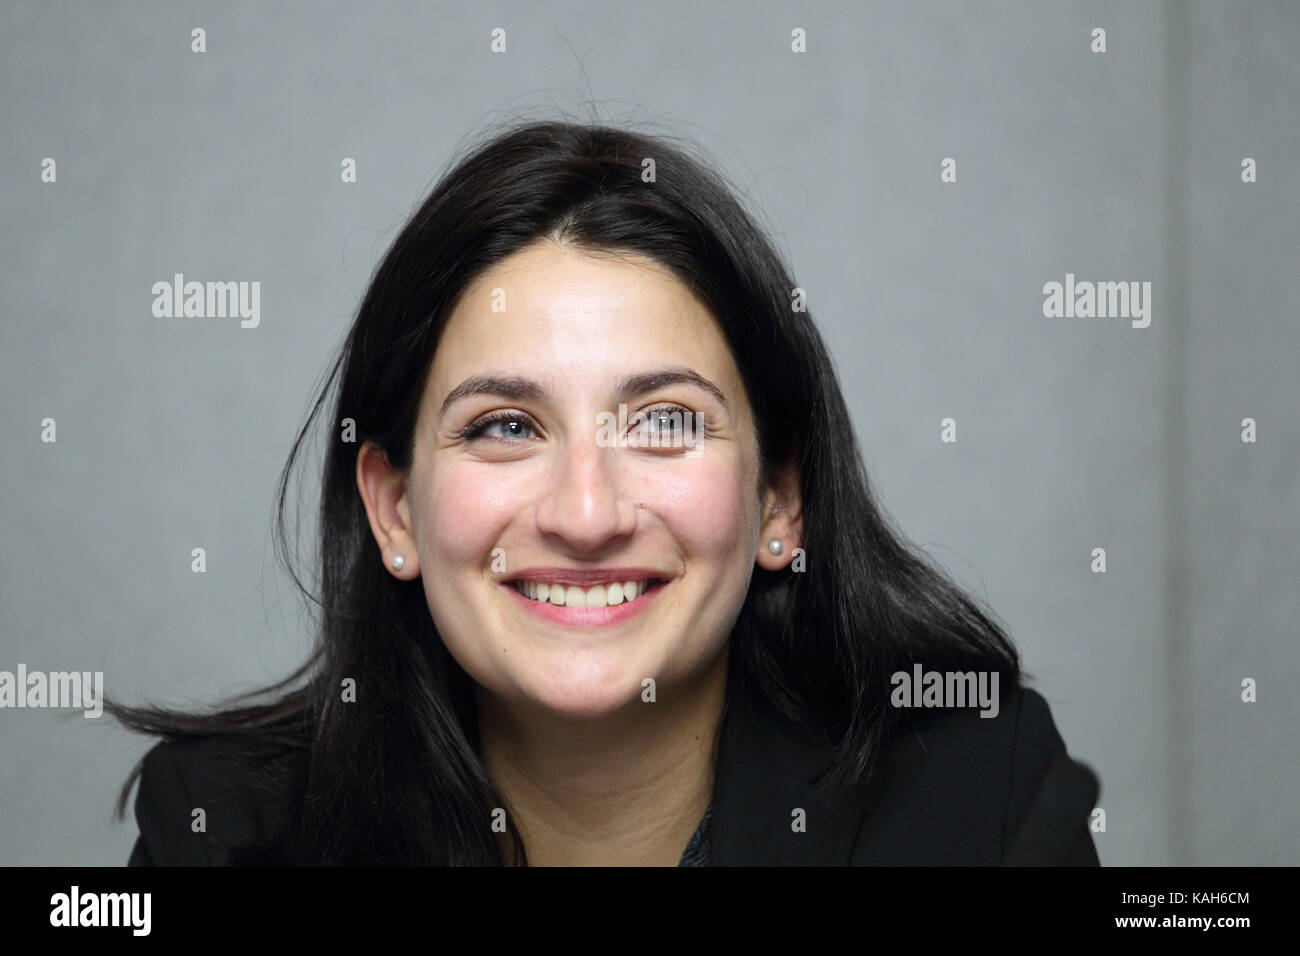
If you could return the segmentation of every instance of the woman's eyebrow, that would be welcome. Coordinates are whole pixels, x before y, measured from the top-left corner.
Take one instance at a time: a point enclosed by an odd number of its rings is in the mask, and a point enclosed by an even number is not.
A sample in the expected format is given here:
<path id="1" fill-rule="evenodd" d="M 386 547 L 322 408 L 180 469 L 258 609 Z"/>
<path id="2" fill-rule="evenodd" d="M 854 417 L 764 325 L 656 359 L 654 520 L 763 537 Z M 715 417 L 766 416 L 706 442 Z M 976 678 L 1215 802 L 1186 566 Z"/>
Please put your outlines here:
<path id="1" fill-rule="evenodd" d="M 547 394 L 547 389 L 537 381 L 517 376 L 502 376 L 489 375 L 470 377 L 452 389 L 441 403 L 440 415 L 445 414 L 448 408 L 457 401 L 474 395 L 483 394 L 494 395 L 510 399 L 537 400 L 543 399 Z"/>
<path id="2" fill-rule="evenodd" d="M 543 400 L 549 396 L 548 387 L 536 380 L 519 376 L 497 375 L 483 375 L 468 378 L 452 389 L 442 402 L 440 414 L 445 414 L 448 408 L 457 401 L 474 395 L 487 394 L 514 400 Z M 730 413 L 730 404 L 720 388 L 703 376 L 691 369 L 677 367 L 644 372 L 624 378 L 618 383 L 617 394 L 620 401 L 672 384 L 692 384 L 712 394 Z"/>
<path id="3" fill-rule="evenodd" d="M 730 404 L 720 388 L 703 376 L 688 368 L 668 368 L 636 374 L 620 381 L 617 391 L 620 400 L 633 397 L 667 385 L 676 384 L 692 384 L 712 394 L 730 414 Z"/>

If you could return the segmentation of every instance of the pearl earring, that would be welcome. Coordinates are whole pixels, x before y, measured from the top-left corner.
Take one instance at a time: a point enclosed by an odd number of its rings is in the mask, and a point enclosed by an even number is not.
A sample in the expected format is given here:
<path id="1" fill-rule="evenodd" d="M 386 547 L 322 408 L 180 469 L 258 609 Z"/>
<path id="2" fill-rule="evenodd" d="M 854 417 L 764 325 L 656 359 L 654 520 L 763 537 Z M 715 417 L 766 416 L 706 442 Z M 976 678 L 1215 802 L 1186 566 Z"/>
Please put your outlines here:
<path id="1" fill-rule="evenodd" d="M 774 555 L 780 555 L 783 551 L 783 545 L 780 539 L 774 538 L 768 542 L 768 550 Z"/>
<path id="2" fill-rule="evenodd" d="M 392 567 L 395 571 L 399 571 L 404 567 L 405 561 L 404 556 L 400 554 L 396 554 L 392 559 L 391 563 Z"/>

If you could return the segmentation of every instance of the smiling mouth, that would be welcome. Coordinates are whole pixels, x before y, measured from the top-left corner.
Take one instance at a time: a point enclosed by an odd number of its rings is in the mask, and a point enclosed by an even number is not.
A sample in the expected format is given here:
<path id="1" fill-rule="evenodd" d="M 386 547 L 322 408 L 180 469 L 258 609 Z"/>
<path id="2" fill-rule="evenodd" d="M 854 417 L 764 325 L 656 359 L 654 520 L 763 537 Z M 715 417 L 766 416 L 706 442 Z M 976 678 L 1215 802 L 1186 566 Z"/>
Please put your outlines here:
<path id="1" fill-rule="evenodd" d="M 508 581 L 505 586 L 511 587 L 528 600 L 541 604 L 578 609 L 615 607 L 638 602 L 647 592 L 663 585 L 664 581 L 658 578 L 612 582 L 585 587 L 527 580 Z"/>

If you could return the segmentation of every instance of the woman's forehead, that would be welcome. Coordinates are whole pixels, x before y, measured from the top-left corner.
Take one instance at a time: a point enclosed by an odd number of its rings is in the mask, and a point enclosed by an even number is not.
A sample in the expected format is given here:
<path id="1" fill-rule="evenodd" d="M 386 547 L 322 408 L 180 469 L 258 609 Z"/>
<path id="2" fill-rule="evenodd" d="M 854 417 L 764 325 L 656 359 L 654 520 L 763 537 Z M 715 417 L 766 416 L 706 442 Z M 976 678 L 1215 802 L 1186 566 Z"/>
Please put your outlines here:
<path id="1" fill-rule="evenodd" d="M 466 378 L 487 373 L 549 381 L 557 391 L 563 388 L 602 390 L 634 373 L 669 367 L 689 367 L 727 393 L 739 385 L 739 375 L 727 344 L 711 313 L 686 286 L 665 270 L 645 260 L 630 262 L 606 256 L 593 257 L 549 242 L 523 250 L 484 273 L 462 296 L 442 332 L 429 384 L 438 404 Z"/>

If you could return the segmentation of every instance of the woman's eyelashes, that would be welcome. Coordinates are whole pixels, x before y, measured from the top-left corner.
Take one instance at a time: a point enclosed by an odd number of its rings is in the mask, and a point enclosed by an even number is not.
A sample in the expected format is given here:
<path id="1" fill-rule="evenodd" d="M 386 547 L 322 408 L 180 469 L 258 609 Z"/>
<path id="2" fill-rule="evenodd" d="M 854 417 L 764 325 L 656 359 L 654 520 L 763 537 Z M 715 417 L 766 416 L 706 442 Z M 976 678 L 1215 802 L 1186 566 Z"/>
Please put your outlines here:
<path id="1" fill-rule="evenodd" d="M 531 432 L 535 431 L 534 422 L 529 416 L 513 412 L 503 412 L 486 416 L 460 430 L 460 436 L 467 441 L 485 437 L 508 444 L 517 444 L 528 439 L 522 434 L 526 430 Z M 488 434 L 489 430 L 499 425 L 504 425 L 503 434 Z"/>
<path id="2" fill-rule="evenodd" d="M 630 417 L 633 427 L 630 443 L 642 447 L 691 447 L 708 433 L 704 421 L 699 415 L 681 406 L 670 405 L 653 408 Z"/>
<path id="3" fill-rule="evenodd" d="M 680 405 L 670 404 L 636 412 L 627 416 L 628 435 L 627 444 L 632 447 L 690 447 L 708 434 L 707 424 L 700 415 Z M 466 441 L 484 439 L 501 444 L 516 445 L 534 440 L 539 428 L 532 417 L 520 412 L 506 411 L 489 414 L 460 429 L 459 436 Z M 604 433 L 598 430 L 597 437 L 604 443 L 608 443 Z"/>

